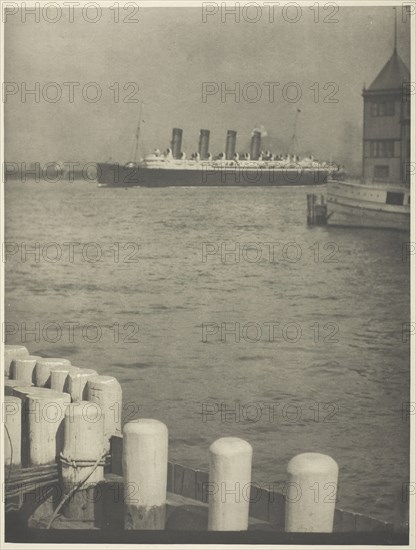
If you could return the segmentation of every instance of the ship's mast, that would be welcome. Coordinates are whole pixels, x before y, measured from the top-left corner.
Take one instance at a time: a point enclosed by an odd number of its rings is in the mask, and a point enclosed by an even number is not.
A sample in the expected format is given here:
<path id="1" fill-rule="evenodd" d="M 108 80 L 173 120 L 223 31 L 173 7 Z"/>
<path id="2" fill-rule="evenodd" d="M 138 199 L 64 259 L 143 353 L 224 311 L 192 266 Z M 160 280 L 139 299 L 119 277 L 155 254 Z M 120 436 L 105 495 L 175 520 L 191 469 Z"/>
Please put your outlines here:
<path id="1" fill-rule="evenodd" d="M 396 7 L 393 7 L 394 11 L 394 53 L 396 53 L 397 49 L 397 18 Z"/>
<path id="2" fill-rule="evenodd" d="M 139 117 L 135 138 L 135 144 L 133 158 L 133 162 L 136 163 L 137 161 L 140 137 L 141 127 L 142 118 L 143 106 L 143 101 L 141 101 L 140 104 L 139 113 Z"/>
<path id="3" fill-rule="evenodd" d="M 297 109 L 295 115 L 293 130 L 293 134 L 291 139 L 292 153 L 293 154 L 295 154 L 298 144 L 298 142 L 296 134 L 297 123 L 298 115 L 301 112 L 300 109 Z"/>

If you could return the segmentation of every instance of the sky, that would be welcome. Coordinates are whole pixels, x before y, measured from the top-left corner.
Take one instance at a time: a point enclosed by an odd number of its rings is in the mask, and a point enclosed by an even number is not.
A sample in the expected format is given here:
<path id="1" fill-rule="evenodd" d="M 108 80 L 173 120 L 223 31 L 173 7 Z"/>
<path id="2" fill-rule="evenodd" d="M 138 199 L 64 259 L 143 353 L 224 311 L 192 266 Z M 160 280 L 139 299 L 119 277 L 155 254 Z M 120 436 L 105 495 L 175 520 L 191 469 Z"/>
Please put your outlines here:
<path id="1" fill-rule="evenodd" d="M 5 160 L 11 162 L 92 162 L 110 160 L 123 163 L 131 160 L 140 104 L 136 100 L 144 102 L 140 135 L 140 154 L 169 147 L 172 127 L 181 127 L 184 133 L 182 148 L 188 155 L 197 150 L 199 129 L 211 129 L 210 151 L 214 154 L 224 150 L 227 129 L 237 130 L 237 151 L 248 151 L 252 129 L 263 126 L 265 147 L 277 153 L 285 153 L 294 147 L 299 154 L 312 154 L 317 158 L 336 161 L 354 168 L 361 160 L 362 114 L 362 88 L 369 86 L 393 52 L 394 10 L 390 7 L 341 7 L 333 14 L 321 8 L 319 13 L 305 6 L 300 11 L 275 9 L 273 22 L 268 10 L 240 12 L 240 21 L 229 14 L 222 23 L 220 10 L 203 20 L 201 8 L 144 8 L 141 4 L 138 13 L 132 9 L 117 11 L 103 8 L 101 12 L 74 10 L 71 22 L 69 9 L 62 9 L 59 22 L 50 22 L 59 14 L 50 10 L 45 15 L 40 12 L 38 23 L 33 15 L 18 13 L 9 15 L 5 27 L 5 52 L 4 77 L 10 92 L 5 99 Z M 397 23 L 398 51 L 406 65 L 410 67 L 410 30 L 398 7 Z M 22 102 L 22 91 L 33 88 L 39 83 L 40 97 L 28 94 Z M 237 82 L 241 93 L 221 95 L 221 88 L 234 89 Z M 64 82 L 76 82 L 71 103 L 69 85 Z M 296 142 L 292 140 L 296 115 Z M 56 102 L 52 101 L 57 91 L 62 95 Z M 203 97 L 203 86 L 212 94 Z M 98 89 L 102 97 L 93 101 Z"/>

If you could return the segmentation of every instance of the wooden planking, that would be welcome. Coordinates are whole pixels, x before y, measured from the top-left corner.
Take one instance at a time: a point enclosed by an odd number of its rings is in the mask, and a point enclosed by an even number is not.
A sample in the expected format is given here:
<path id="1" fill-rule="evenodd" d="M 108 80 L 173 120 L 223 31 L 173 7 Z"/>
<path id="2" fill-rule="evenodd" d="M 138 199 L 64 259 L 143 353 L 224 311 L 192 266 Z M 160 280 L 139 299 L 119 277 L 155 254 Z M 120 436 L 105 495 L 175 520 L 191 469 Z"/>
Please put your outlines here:
<path id="1" fill-rule="evenodd" d="M 58 469 L 57 464 L 52 464 L 23 469 L 15 469 L 11 471 L 9 476 L 6 475 L 5 489 L 6 507 L 6 511 L 18 510 L 22 507 L 24 500 L 24 495 L 34 492 L 38 490 L 42 491 L 48 485 L 58 482 Z"/>
<path id="2" fill-rule="evenodd" d="M 19 511 L 20 517 L 28 518 L 35 514 L 39 507 L 47 508 L 49 514 L 51 514 L 54 506 L 58 500 L 62 497 L 62 493 L 57 481 L 44 480 L 30 485 L 26 484 L 21 488 L 6 495 L 6 512 L 15 511 Z"/>
<path id="3" fill-rule="evenodd" d="M 173 468 L 172 491 L 175 494 L 181 495 L 182 493 L 184 470 L 184 469 L 182 465 L 173 463 Z"/>
<path id="4" fill-rule="evenodd" d="M 52 464 L 27 468 L 14 468 L 6 471 L 6 511 L 17 510 L 23 505 L 23 495 L 34 490 L 36 486 L 46 487 L 47 485 L 58 481 L 58 464 Z M 207 472 L 190 468 L 169 461 L 168 466 L 168 492 L 201 502 L 207 502 L 205 485 L 209 482 L 209 476 Z M 283 495 L 253 486 L 250 493 L 250 517 L 267 522 L 280 531 L 284 530 L 285 503 Z M 336 508 L 334 520 L 334 532 L 391 532 L 395 529 L 392 523 L 382 521 L 362 515 L 342 510 Z M 122 437 L 114 436 L 111 439 L 111 473 L 122 476 Z M 112 492 L 116 491 L 115 486 L 109 487 L 105 498 L 107 509 L 112 506 Z M 119 510 L 119 502 L 114 502 L 114 506 Z M 115 510 L 115 524 L 119 513 Z"/>
<path id="5" fill-rule="evenodd" d="M 334 532 L 356 532 L 355 514 L 342 510 L 336 509 L 334 516 Z"/>
<path id="6" fill-rule="evenodd" d="M 46 475 L 57 475 L 58 471 L 58 465 L 55 463 L 53 464 L 42 465 L 25 468 L 16 468 L 12 469 L 9 477 L 6 476 L 6 486 L 9 482 L 11 483 L 17 481 L 22 482 L 25 480 L 35 480 L 39 477 Z"/>
<path id="7" fill-rule="evenodd" d="M 252 524 L 257 522 L 259 529 L 272 529 L 280 532 L 284 532 L 284 499 L 282 495 L 262 489 L 261 499 L 258 496 L 258 487 L 252 494 L 252 500 L 258 500 L 250 505 L 250 520 Z M 101 518 L 95 523 L 95 527 L 117 529 L 123 524 L 124 510 L 123 502 L 124 498 L 122 477 L 109 473 L 101 484 L 104 510 Z M 58 482 L 46 480 L 33 485 L 15 486 L 15 493 L 7 493 L 6 512 L 23 508 L 27 510 L 29 507 L 34 514 L 33 518 L 39 519 L 39 515 L 33 507 L 33 503 L 42 507 L 42 513 L 51 512 L 50 505 L 46 508 L 47 502 L 43 502 L 51 487 Z M 335 513 L 334 526 L 334 532 L 340 533 L 365 532 L 393 532 L 393 524 L 346 511 L 337 509 Z M 201 502 L 201 506 L 208 506 L 199 499 L 191 498 L 169 491 L 168 504 L 176 497 L 185 499 L 187 506 L 183 506 L 180 511 L 176 510 L 173 515 L 177 518 L 189 514 L 189 522 L 195 520 L 197 525 L 201 526 L 201 518 L 196 519 L 200 514 L 197 502 Z M 194 471 L 199 479 L 198 483 L 200 488 L 208 479 L 206 472 Z M 184 481 L 187 475 L 185 471 L 190 469 L 177 467 L 178 479 Z M 75 528 L 76 524 L 65 518 L 67 528 Z M 170 512 L 167 519 L 170 525 L 173 519 Z M 186 485 L 177 483 L 176 488 L 180 487 L 181 491 Z M 187 505 L 194 503 L 191 511 Z M 56 496 L 54 492 L 54 499 L 56 507 Z M 265 510 L 267 510 L 267 517 L 265 520 Z M 61 527 L 54 524 L 54 528 Z M 39 527 L 44 526 L 39 522 Z"/>
<path id="8" fill-rule="evenodd" d="M 198 486 L 197 479 L 197 471 L 187 467 L 175 463 L 171 465 L 171 472 L 172 478 L 170 481 L 169 486 L 172 493 L 179 495 L 196 500 L 197 500 L 197 490 Z"/>
<path id="9" fill-rule="evenodd" d="M 168 478 L 167 491 L 173 493 L 202 502 L 207 503 L 206 492 L 206 484 L 210 481 L 208 472 L 193 469 L 173 462 L 168 462 Z M 282 494 L 252 486 L 250 493 L 250 516 L 268 522 L 277 529 L 283 531 L 285 522 L 285 501 Z M 393 524 L 336 508 L 334 520 L 334 532 L 352 532 L 375 531 L 392 532 Z M 113 436 L 111 440 L 112 465 L 111 470 L 114 474 L 122 475 L 122 437 Z"/>
<path id="10" fill-rule="evenodd" d="M 250 517 L 256 518 L 264 521 L 268 521 L 269 513 L 269 497 L 270 499 L 269 491 L 252 484 L 250 488 L 250 502 L 249 513 Z M 245 491 L 242 498 L 247 498 L 247 491 Z"/>
<path id="11" fill-rule="evenodd" d="M 338 509 L 335 510 L 334 525 L 333 532 L 381 532 L 390 532 L 394 531 L 394 526 L 392 523 L 383 521 L 360 514 Z"/>
<path id="12" fill-rule="evenodd" d="M 180 494 L 185 497 L 192 498 L 190 499 L 196 500 L 196 474 L 195 470 L 187 467 L 183 467 L 182 478 L 182 489 Z"/>
<path id="13" fill-rule="evenodd" d="M 110 440 L 111 469 L 111 473 L 118 475 L 122 475 L 122 460 L 123 442 L 123 438 L 119 436 L 112 436 Z"/>
<path id="14" fill-rule="evenodd" d="M 208 527 L 208 506 L 192 499 L 171 493 L 167 496 L 166 519 L 165 529 L 184 531 L 206 531 Z"/>
<path id="15" fill-rule="evenodd" d="M 167 478 L 167 492 L 173 492 L 173 481 L 174 477 L 173 468 L 173 463 L 169 462 L 168 461 Z"/>
<path id="16" fill-rule="evenodd" d="M 196 483 L 195 500 L 202 502 L 207 502 L 206 493 L 206 488 L 209 481 L 209 473 L 201 470 L 196 470 Z"/>
<path id="17" fill-rule="evenodd" d="M 392 532 L 393 530 L 393 524 L 386 522 L 377 520 L 373 518 L 367 517 L 361 514 L 356 514 L 356 532 L 371 532 L 375 531 Z"/>
<path id="18" fill-rule="evenodd" d="M 269 494 L 268 519 L 269 523 L 275 526 L 279 530 L 284 531 L 285 521 L 285 500 L 283 495 L 279 493 L 271 491 L 267 491 Z"/>
<path id="19" fill-rule="evenodd" d="M 102 516 L 98 523 L 98 527 L 106 529 L 124 529 L 124 496 L 123 477 L 112 474 L 106 475 L 104 481 L 100 483 L 102 494 L 103 503 L 102 504 Z"/>

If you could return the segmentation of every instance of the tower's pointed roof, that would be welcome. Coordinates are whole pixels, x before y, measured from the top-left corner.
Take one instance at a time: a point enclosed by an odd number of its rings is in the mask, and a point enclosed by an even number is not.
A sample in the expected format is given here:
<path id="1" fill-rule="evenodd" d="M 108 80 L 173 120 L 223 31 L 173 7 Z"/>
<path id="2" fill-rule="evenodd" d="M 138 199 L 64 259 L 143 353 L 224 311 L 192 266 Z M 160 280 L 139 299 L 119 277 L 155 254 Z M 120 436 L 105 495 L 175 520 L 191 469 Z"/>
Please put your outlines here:
<path id="1" fill-rule="evenodd" d="M 368 89 L 368 91 L 390 90 L 403 89 L 403 82 L 410 82 L 410 74 L 409 70 L 395 49 L 392 55 L 373 82 Z"/>

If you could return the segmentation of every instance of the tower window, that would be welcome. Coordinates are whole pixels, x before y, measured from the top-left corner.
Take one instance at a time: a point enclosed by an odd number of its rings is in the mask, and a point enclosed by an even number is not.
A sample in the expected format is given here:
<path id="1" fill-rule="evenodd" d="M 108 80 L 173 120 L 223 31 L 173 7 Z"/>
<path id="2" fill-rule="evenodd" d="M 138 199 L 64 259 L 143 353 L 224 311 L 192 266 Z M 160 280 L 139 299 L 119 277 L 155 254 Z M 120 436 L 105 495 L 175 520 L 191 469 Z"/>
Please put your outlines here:
<path id="1" fill-rule="evenodd" d="M 383 116 L 394 116 L 395 112 L 395 105 L 394 101 L 385 101 L 383 102 L 375 102 L 371 103 L 371 115 L 374 116 L 378 117 Z"/>
<path id="2" fill-rule="evenodd" d="M 370 143 L 370 157 L 383 158 L 394 157 L 394 140 L 372 140 Z"/>

